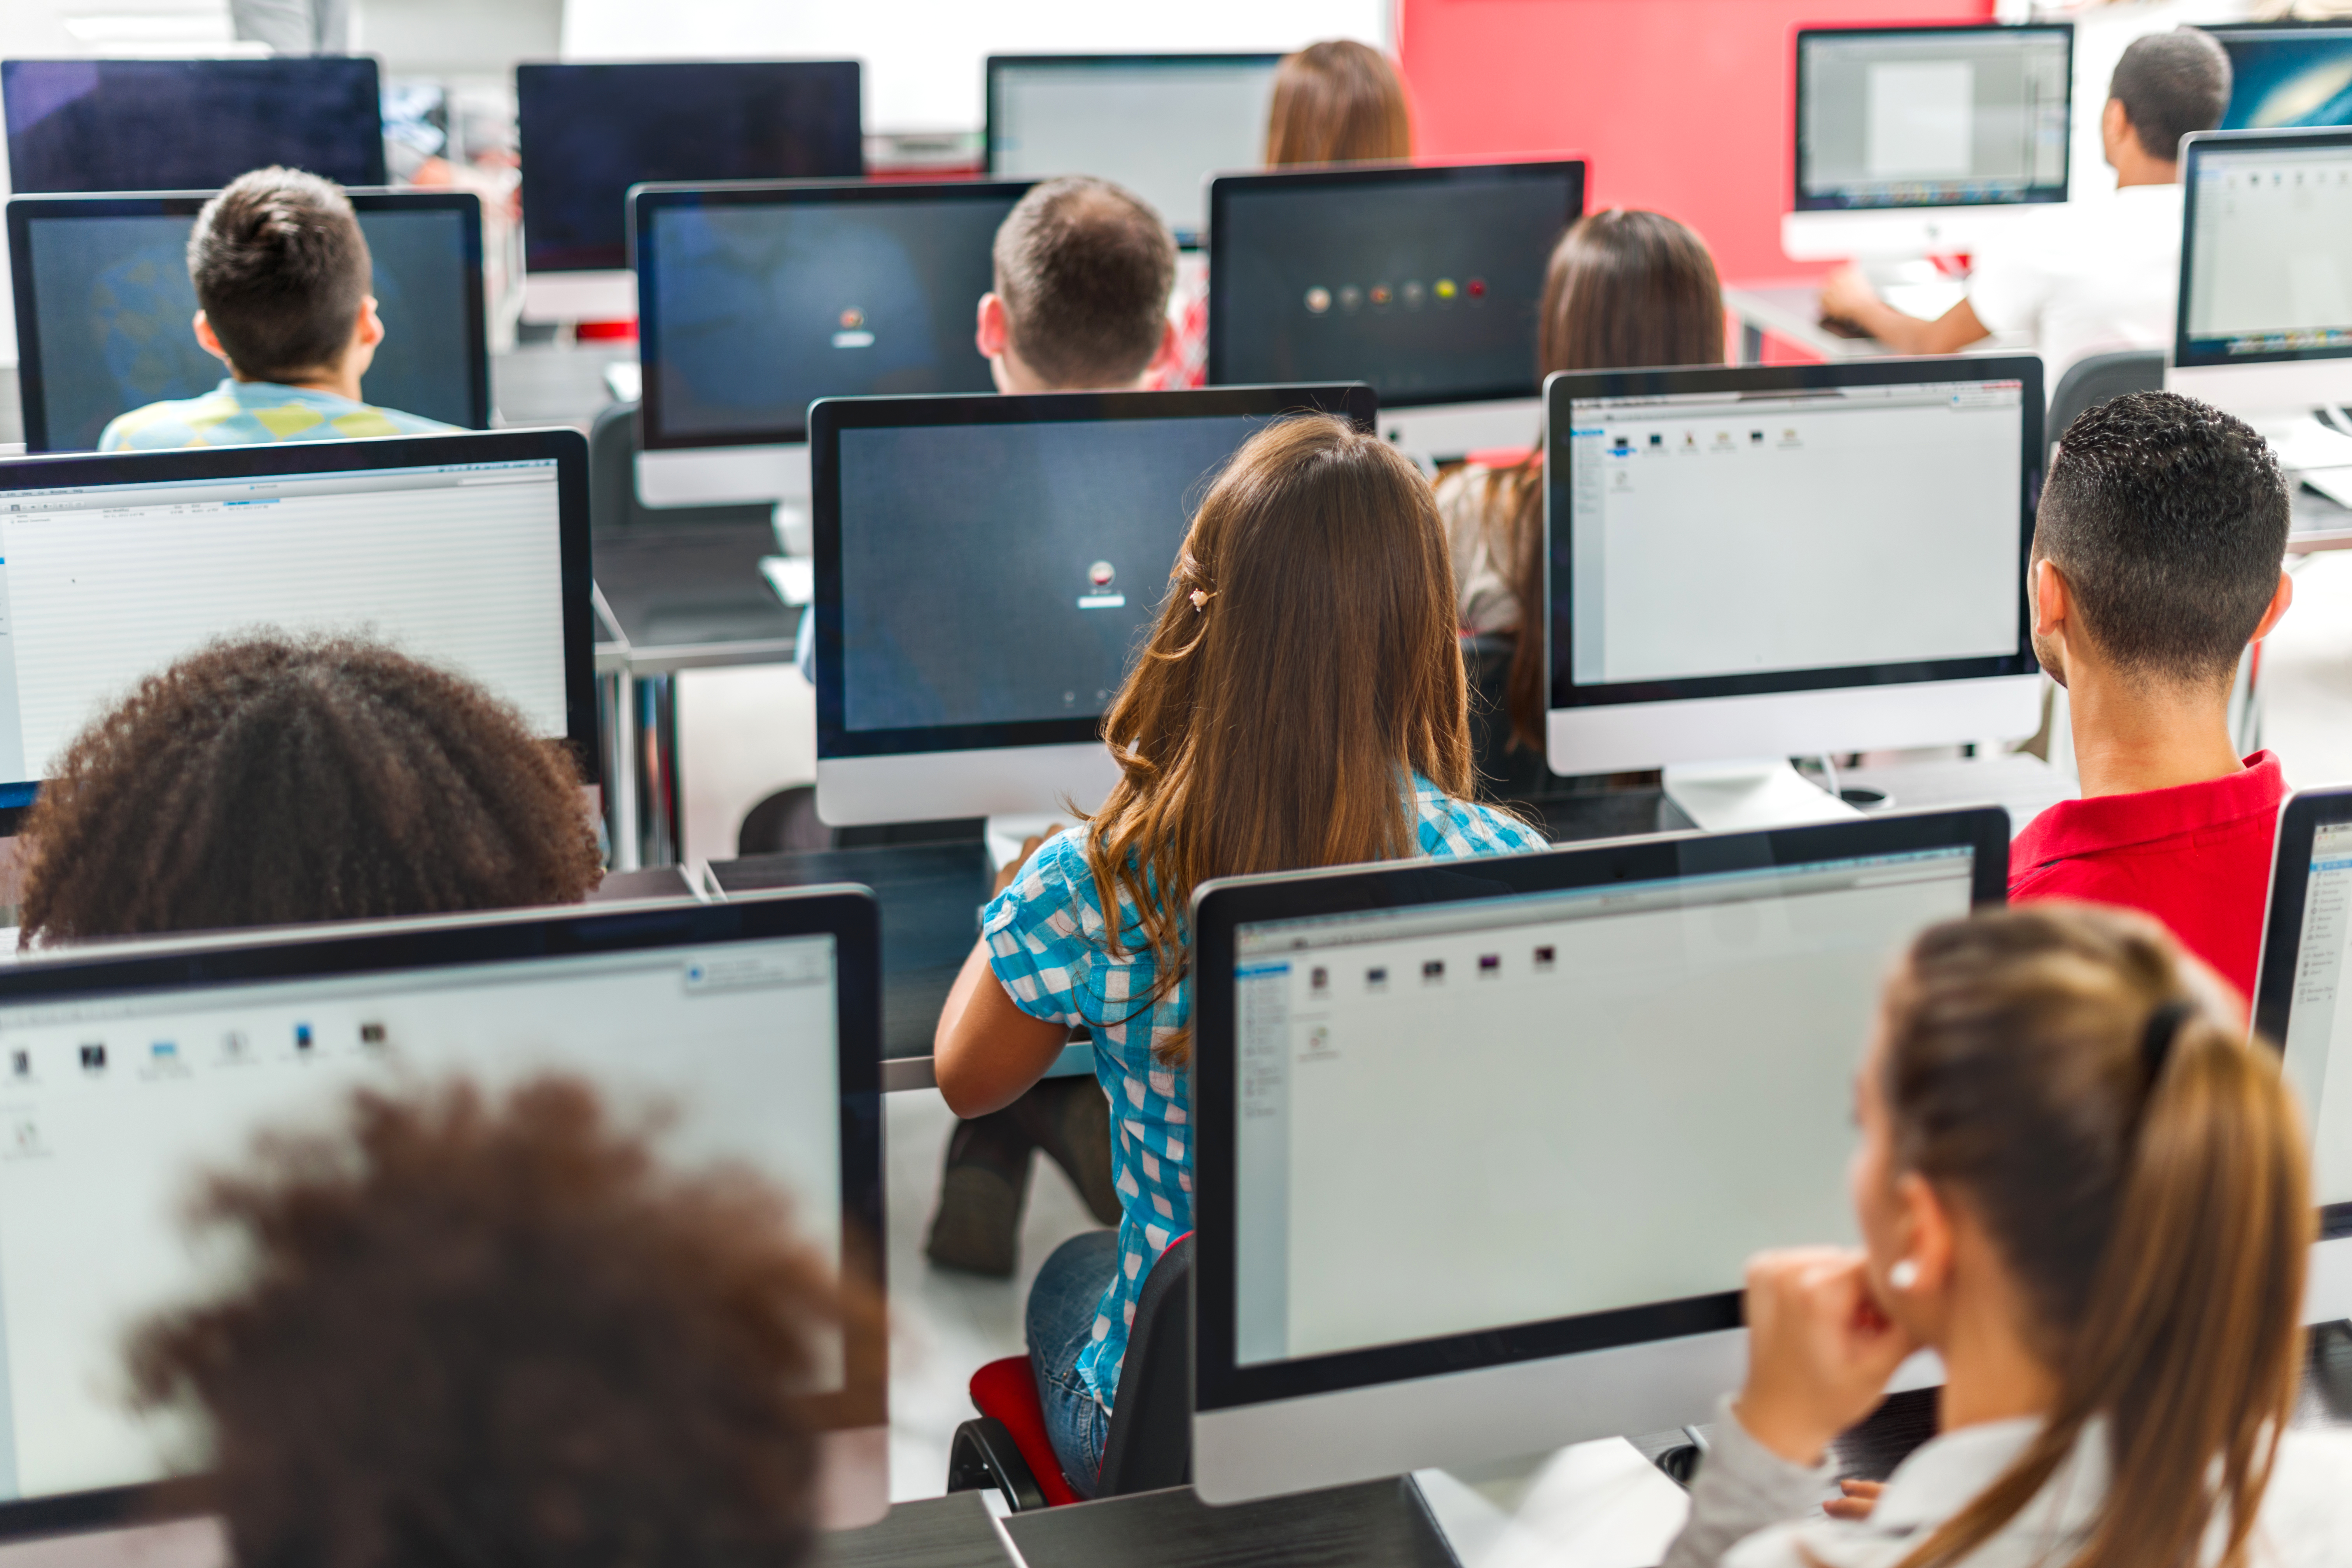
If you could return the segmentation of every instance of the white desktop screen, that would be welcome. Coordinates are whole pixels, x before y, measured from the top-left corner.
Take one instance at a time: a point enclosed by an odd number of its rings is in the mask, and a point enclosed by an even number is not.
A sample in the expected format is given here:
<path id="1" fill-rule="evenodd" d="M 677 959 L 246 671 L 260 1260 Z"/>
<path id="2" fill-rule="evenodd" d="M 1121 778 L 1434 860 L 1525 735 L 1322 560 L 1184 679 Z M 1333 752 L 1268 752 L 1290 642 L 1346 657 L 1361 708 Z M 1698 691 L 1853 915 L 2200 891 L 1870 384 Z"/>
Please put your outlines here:
<path id="1" fill-rule="evenodd" d="M 991 174 L 1002 177 L 1046 177 L 1072 174 L 1092 174 L 1124 186 L 1150 205 L 1185 244 L 1196 243 L 1206 224 L 1204 180 L 1216 172 L 1255 168 L 1262 161 L 1278 56 L 1191 61 L 1181 57 L 1000 60 L 992 62 L 989 129 Z"/>
<path id="2" fill-rule="evenodd" d="M 2335 145 L 2232 145 L 2228 140 L 2191 142 L 2192 216 L 2187 242 L 2184 306 L 2177 360 L 2183 363 L 2207 364 L 2286 354 L 2352 354 L 2352 137 L 2338 137 Z"/>
<path id="3" fill-rule="evenodd" d="M 558 462 L 547 459 L 17 489 L 0 494 L 0 781 L 41 780 L 79 729 L 144 678 L 213 640 L 257 630 L 367 636 L 478 681 L 519 709 L 539 736 L 567 735 Z"/>
<path id="4" fill-rule="evenodd" d="M 123 1337 L 144 1316 L 216 1285 L 225 1258 L 192 1251 L 182 1222 L 200 1172 L 236 1166 L 259 1130 L 322 1131 L 334 1126 L 350 1089 L 427 1082 L 461 1070 L 493 1090 L 545 1069 L 587 1076 L 624 1117 L 667 1109 L 676 1116 L 659 1148 L 689 1165 L 740 1160 L 794 1195 L 794 1223 L 812 1245 L 839 1256 L 841 1171 L 834 938 L 820 936 L 139 992 L 0 1005 L 0 1500 L 147 1482 L 188 1461 L 185 1435 L 172 1421 L 133 1416 L 124 1402 Z M 840 1387 L 838 1361 L 821 1379 Z"/>
<path id="5" fill-rule="evenodd" d="M 1800 37 L 1796 209 L 1802 210 L 2064 201 L 2066 195 L 2071 43 L 2070 27 L 1979 27 L 1804 32 Z"/>
<path id="6" fill-rule="evenodd" d="M 2284 1046 L 2284 1068 L 2312 1122 L 2315 1198 L 2321 1206 L 2352 1203 L 2352 996 L 2344 994 L 2352 966 L 2352 823 L 2322 822 L 2315 829 Z"/>
<path id="7" fill-rule="evenodd" d="M 2018 651 L 2022 384 L 1992 379 L 1749 394 L 1698 394 L 1581 399 L 1572 403 L 1570 517 L 1552 521 L 1556 552 L 1564 528 L 1570 563 L 1570 680 L 1580 687 L 2011 656 Z"/>
<path id="8" fill-rule="evenodd" d="M 1240 926 L 1234 946 L 1238 1057 L 1235 1119 L 1234 1361 L 1247 1366 L 1735 1291 L 1753 1250 L 1853 1237 L 1843 1167 L 1853 1141 L 1850 1089 L 1887 965 L 1919 928 L 1969 910 L 1974 853 L 1955 847 Z M 1364 1194 L 1381 1195 L 1368 1236 Z"/>

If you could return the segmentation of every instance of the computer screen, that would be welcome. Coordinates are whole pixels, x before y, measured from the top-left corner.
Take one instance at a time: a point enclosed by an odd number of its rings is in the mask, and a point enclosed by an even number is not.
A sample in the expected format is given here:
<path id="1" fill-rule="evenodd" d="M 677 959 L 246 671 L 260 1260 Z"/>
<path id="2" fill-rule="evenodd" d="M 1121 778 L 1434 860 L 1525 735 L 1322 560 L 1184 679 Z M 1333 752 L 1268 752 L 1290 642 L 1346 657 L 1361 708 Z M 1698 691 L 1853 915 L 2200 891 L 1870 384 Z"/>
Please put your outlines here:
<path id="1" fill-rule="evenodd" d="M 1568 162 L 1414 169 L 1344 169 L 1219 177 L 1211 184 L 1209 382 L 1213 384 L 1360 379 L 1373 385 L 1383 407 L 1533 396 L 1538 387 L 1537 323 L 1547 262 L 1559 236 L 1582 212 L 1584 164 Z"/>
<path id="2" fill-rule="evenodd" d="M 846 1239 L 878 1203 L 878 1159 L 873 1099 L 871 902 L 863 894 L 761 900 L 734 909 L 598 916 L 572 913 L 347 927 L 331 939 L 281 931 L 181 950 L 26 963 L 0 982 L 0 1504 L 151 1482 L 190 1463 L 188 1435 L 172 1419 L 135 1415 L 125 1401 L 125 1337 L 144 1317 L 217 1288 L 215 1260 L 187 1244 L 186 1215 L 203 1173 L 241 1167 L 263 1131 L 324 1132 L 339 1125 L 350 1092 L 364 1087 L 396 1091 L 463 1075 L 493 1093 L 551 1070 L 587 1079 L 625 1127 L 659 1115 L 658 1153 L 688 1168 L 738 1162 L 790 1194 L 798 1234 L 841 1267 L 854 1267 Z M 841 1402 L 853 1374 L 838 1340 L 820 1360 L 807 1392 Z"/>
<path id="3" fill-rule="evenodd" d="M 2314 1187 L 2321 1206 L 2352 1205 L 2352 997 L 2344 992 L 2352 956 L 2352 820 L 2320 821 L 2310 836 L 2291 995 L 2284 1033 L 2286 1071 L 2313 1122 Z"/>
<path id="4" fill-rule="evenodd" d="M 2337 126 L 2352 123 L 2352 28 L 2340 24 L 2291 23 L 2206 27 L 2226 51 L 2231 66 L 2231 94 L 2221 128 L 2226 130 Z"/>
<path id="5" fill-rule="evenodd" d="M 991 57 L 987 64 L 987 167 L 992 175 L 1038 177 L 1083 173 L 1111 180 L 1150 203 L 1187 247 L 1198 243 L 1207 222 L 1205 181 L 1216 172 L 1255 168 L 1263 160 L 1278 54 L 1249 55 L 1066 56 Z"/>
<path id="6" fill-rule="evenodd" d="M 0 468 L 0 779 L 27 797 L 76 733 L 141 680 L 213 640 L 255 630 L 367 636 L 476 680 L 517 708 L 539 736 L 571 739 L 592 769 L 596 743 L 586 626 L 584 455 L 576 434 L 561 432 L 315 444 L 265 466 L 244 450 L 23 461 Z"/>
<path id="7" fill-rule="evenodd" d="M 2222 133 L 2189 138 L 2184 169 L 2186 230 L 2174 363 L 2180 367 L 2352 357 L 2352 131 Z"/>
<path id="8" fill-rule="evenodd" d="M 90 450 L 111 418 L 154 401 L 192 397 L 212 389 L 228 374 L 223 363 L 198 346 L 190 322 L 198 307 L 185 258 L 192 222 L 204 196 L 18 198 L 8 210 L 26 437 L 30 450 Z M 481 214 L 478 198 L 456 193 L 359 192 L 352 198 L 373 264 L 372 289 L 387 331 L 362 379 L 362 395 L 372 404 L 474 429 L 489 424 L 488 363 L 481 282 Z"/>
<path id="9" fill-rule="evenodd" d="M 855 60 L 823 61 L 519 65 L 516 77 L 526 268 L 530 271 L 616 269 L 628 266 L 624 200 L 630 186 L 646 182 L 856 177 L 864 174 L 859 67 Z"/>
<path id="10" fill-rule="evenodd" d="M 955 183 L 817 187 L 674 187 L 641 189 L 632 196 L 639 305 L 639 351 L 644 368 L 642 441 L 646 448 L 803 441 L 808 405 L 819 397 L 883 394 L 987 393 L 994 388 L 990 368 L 974 345 L 974 310 L 993 282 L 992 247 L 996 231 L 1030 183 Z"/>
<path id="11" fill-rule="evenodd" d="M 0 100 L 5 100 L 10 186 L 17 194 L 216 189 L 251 169 L 275 164 L 301 168 L 349 185 L 382 185 L 385 176 L 376 60 L 362 57 L 289 57 L 260 59 L 142 60 L 11 59 L 0 62 Z"/>
<path id="12" fill-rule="evenodd" d="M 1794 211 L 2063 202 L 2067 198 L 2072 25 L 1864 29 L 1801 29 L 1798 32 Z"/>

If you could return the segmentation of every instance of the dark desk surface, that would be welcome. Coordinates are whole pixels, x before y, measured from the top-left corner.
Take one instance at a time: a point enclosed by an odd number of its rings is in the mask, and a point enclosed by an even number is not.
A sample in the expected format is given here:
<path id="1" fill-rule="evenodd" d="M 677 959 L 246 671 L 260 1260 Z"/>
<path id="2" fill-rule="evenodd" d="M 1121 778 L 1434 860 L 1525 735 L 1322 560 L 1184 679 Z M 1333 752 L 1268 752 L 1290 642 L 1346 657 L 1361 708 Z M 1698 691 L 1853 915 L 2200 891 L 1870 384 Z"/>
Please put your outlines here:
<path id="1" fill-rule="evenodd" d="M 1258 1564 L 1304 1568 L 1323 1564 L 1353 1568 L 1455 1568 L 1455 1562 L 1412 1482 L 1401 1478 L 1337 1489 L 1213 1508 L 1186 1488 L 1035 1511 L 1009 1518 L 1005 1527 L 1031 1568 L 1257 1568 Z"/>
<path id="2" fill-rule="evenodd" d="M 598 886 L 588 894 L 586 901 L 593 903 L 662 898 L 689 898 L 694 896 L 681 867 L 667 866 L 634 870 L 608 870 Z"/>
<path id="3" fill-rule="evenodd" d="M 759 567 L 761 557 L 778 552 L 772 528 L 763 522 L 654 529 L 599 536 L 593 542 L 593 577 L 634 655 L 642 657 L 656 650 L 728 645 L 759 645 L 767 659 L 790 659 L 800 615 L 779 601 Z"/>
<path id="4" fill-rule="evenodd" d="M 814 1560 L 820 1568 L 1013 1568 L 1013 1558 L 1003 1548 L 978 1491 L 897 1503 L 884 1520 L 865 1529 L 821 1535 Z"/>

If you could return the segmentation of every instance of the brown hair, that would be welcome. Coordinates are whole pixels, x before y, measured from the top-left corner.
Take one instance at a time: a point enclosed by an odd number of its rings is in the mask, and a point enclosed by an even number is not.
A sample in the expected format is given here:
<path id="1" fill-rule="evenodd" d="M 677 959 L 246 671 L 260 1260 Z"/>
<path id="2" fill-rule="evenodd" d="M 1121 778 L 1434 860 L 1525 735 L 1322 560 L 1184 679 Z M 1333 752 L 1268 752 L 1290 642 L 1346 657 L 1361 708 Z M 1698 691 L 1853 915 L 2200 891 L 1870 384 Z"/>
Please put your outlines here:
<path id="1" fill-rule="evenodd" d="M 1203 499 L 1181 552 L 1155 626 L 1102 727 L 1122 774 L 1087 833 L 1087 858 L 1106 911 L 1130 900 L 1158 970 L 1154 997 L 1171 992 L 1184 973 L 1185 914 L 1194 889 L 1208 879 L 1411 856 L 1417 847 L 1406 772 L 1416 772 L 1450 795 L 1466 799 L 1473 786 L 1463 662 L 1457 647 L 1451 558 L 1426 479 L 1391 446 L 1335 416 L 1315 415 L 1277 421 L 1245 442 Z M 1181 1039 L 1159 1042 L 1163 1059 L 1184 1059 Z"/>
<path id="2" fill-rule="evenodd" d="M 1585 216 L 1562 234 L 1549 261 L 1540 309 L 1538 344 L 1538 377 L 1557 372 L 1718 363 L 1725 358 L 1725 310 L 1716 268 L 1703 240 L 1686 226 L 1655 212 L 1615 208 Z M 1507 688 L 1514 745 L 1542 751 L 1550 679 L 1544 657 L 1549 607 L 1544 601 L 1543 468 L 1540 447 L 1525 463 L 1489 475 L 1483 513 L 1493 554 L 1507 563 L 1519 620 Z"/>
<path id="3" fill-rule="evenodd" d="M 496 1105 L 462 1081 L 408 1099 L 360 1091 L 338 1134 L 263 1139 L 247 1171 L 210 1177 L 193 1209 L 197 1226 L 234 1240 L 246 1265 L 234 1286 L 143 1324 L 131 1348 L 132 1389 L 142 1408 L 192 1410 L 210 1440 L 203 1501 L 221 1514 L 239 1568 L 411 1568 L 423 1563 L 496 1563 L 506 1568 L 602 1568 L 654 1562 L 677 1568 L 747 1568 L 803 1560 L 815 1520 L 816 1444 L 800 1401 L 841 1310 L 826 1263 L 793 1237 L 784 1201 L 743 1170 L 676 1175 L 660 1169 L 643 1134 L 614 1127 L 586 1084 L 555 1077 L 526 1083 Z"/>
<path id="4" fill-rule="evenodd" d="M 561 903 L 581 900 L 601 878 L 599 850 L 581 797 L 576 769 L 560 744 L 535 739 L 520 715 L 469 681 L 364 641 L 267 637 L 208 647 L 149 679 L 71 742 L 27 816 L 22 943 Z"/>
<path id="5" fill-rule="evenodd" d="M 1150 206 L 1116 184 L 1090 176 L 1069 176 L 1044 182 L 1026 194 L 1001 225 L 993 243 L 994 287 L 1003 305 L 1011 344 L 1024 364 L 1058 388 L 1079 390 L 1121 386 L 1142 375 L 1163 340 L 1175 275 L 1176 247 L 1172 235 Z"/>
<path id="6" fill-rule="evenodd" d="M 1359 161 L 1402 160 L 1412 156 L 1412 135 L 1406 95 L 1396 69 L 1385 55 L 1361 42 L 1341 39 L 1315 43 L 1284 58 L 1276 74 L 1265 158 L 1268 166 Z"/>
<path id="7" fill-rule="evenodd" d="M 311 174 L 273 166 L 243 174 L 205 205 L 195 221 L 187 247 L 187 264 L 199 303 L 236 373 L 276 382 L 340 365 L 352 339 L 359 310 L 372 286 L 372 256 L 351 204 L 340 185 Z"/>
<path id="8" fill-rule="evenodd" d="M 2200 1549 L 2216 1518 L 2224 1525 L 2220 1568 L 2241 1568 L 2300 1372 L 2298 1319 L 2313 1221 L 2303 1133 L 2271 1045 L 2249 1040 L 2222 986 L 2186 963 L 2173 940 L 2143 916 L 2086 907 L 2035 905 L 1941 924 L 1921 935 L 1889 992 L 1883 1089 L 1892 1116 L 1896 1168 L 1916 1172 L 1982 1223 L 2028 1301 L 2032 1347 L 2061 1384 L 2042 1430 L 2011 1468 L 1905 1558 L 1905 1568 L 1958 1563 L 2019 1514 L 2071 1454 L 2091 1419 L 2105 1415 L 2114 1476 L 2085 1548 L 2069 1568 L 2165 1568 L 2204 1561 Z"/>

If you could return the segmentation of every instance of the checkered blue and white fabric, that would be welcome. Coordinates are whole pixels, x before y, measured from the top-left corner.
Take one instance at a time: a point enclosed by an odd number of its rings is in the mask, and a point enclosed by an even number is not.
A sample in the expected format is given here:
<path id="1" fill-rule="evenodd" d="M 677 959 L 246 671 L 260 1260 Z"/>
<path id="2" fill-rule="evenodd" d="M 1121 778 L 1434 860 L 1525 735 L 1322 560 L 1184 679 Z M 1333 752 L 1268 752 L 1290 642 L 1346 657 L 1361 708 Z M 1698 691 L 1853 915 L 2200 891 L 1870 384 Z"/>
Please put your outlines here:
<path id="1" fill-rule="evenodd" d="M 1044 844 L 1017 880 L 985 910 L 982 927 L 993 971 L 1017 1005 L 1034 1017 L 1093 1030 L 1097 1077 L 1111 1104 L 1114 1179 L 1122 1205 L 1118 1268 L 1094 1324 L 1094 1342 L 1079 1356 L 1078 1373 L 1105 1408 L 1111 1406 L 1142 1279 L 1169 1242 L 1192 1228 L 1192 1167 L 1188 1073 L 1154 1060 L 1151 1044 L 1187 1026 L 1192 1002 L 1190 978 L 1156 1002 L 1145 1003 L 1157 973 L 1130 898 L 1119 894 L 1124 954 L 1111 952 L 1104 911 L 1086 859 L 1082 829 L 1073 828 Z M 1491 808 L 1454 799 L 1415 775 L 1419 848 L 1425 857 L 1444 858 L 1517 852 L 1546 847 L 1537 831 Z"/>

